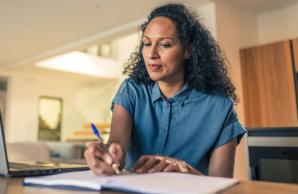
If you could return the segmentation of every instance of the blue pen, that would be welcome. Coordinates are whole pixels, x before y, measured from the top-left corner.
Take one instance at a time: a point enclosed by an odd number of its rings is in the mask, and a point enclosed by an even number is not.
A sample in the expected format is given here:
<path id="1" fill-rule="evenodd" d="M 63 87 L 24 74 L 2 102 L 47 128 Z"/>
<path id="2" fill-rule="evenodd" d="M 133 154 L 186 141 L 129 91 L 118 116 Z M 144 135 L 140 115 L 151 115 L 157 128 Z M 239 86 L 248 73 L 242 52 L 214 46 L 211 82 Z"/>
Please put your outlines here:
<path id="1" fill-rule="evenodd" d="M 103 143 L 103 139 L 101 138 L 100 133 L 99 131 L 93 123 L 91 123 L 91 128 L 93 132 L 97 137 L 100 142 L 100 146 L 102 146 L 102 147 L 105 151 L 109 153 L 108 150 L 107 146 Z M 116 174 L 120 174 L 120 170 L 119 169 L 115 163 L 112 163 L 112 167 Z"/>
<path id="2" fill-rule="evenodd" d="M 94 124 L 92 122 L 91 124 L 91 128 L 93 132 L 102 143 L 103 141 L 103 139 L 102 139 L 98 130 Z"/>

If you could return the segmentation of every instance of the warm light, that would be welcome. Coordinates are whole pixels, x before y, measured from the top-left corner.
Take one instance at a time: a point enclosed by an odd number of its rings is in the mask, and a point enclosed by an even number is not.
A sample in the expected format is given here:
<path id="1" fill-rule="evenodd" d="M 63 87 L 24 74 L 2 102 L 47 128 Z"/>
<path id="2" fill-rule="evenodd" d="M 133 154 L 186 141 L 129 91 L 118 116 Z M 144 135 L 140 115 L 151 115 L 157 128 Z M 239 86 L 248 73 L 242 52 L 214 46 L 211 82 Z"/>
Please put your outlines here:
<path id="1" fill-rule="evenodd" d="M 46 68 L 64 71 L 83 74 L 101 77 L 108 78 L 118 78 L 121 74 L 121 65 L 116 62 L 116 61 L 106 58 L 95 56 L 81 52 L 75 51 L 74 52 L 70 52 L 62 55 L 45 60 L 38 62 L 35 66 Z"/>

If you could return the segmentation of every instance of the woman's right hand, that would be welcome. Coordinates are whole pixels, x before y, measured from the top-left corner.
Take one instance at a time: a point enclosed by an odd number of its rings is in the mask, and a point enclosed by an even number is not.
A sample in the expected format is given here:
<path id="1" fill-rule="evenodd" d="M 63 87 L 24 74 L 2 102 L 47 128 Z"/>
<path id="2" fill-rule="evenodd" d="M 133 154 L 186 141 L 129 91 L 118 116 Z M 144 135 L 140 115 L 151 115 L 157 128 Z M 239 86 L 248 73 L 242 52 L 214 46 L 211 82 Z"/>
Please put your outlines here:
<path id="1" fill-rule="evenodd" d="M 123 153 L 122 149 L 120 145 L 116 143 L 112 143 L 108 148 L 108 151 L 101 142 L 89 142 L 87 143 L 86 144 L 87 148 L 84 154 L 87 164 L 94 174 L 99 175 L 111 175 L 117 173 L 112 169 L 112 164 L 117 166 L 119 169 L 122 160 L 123 154 Z"/>

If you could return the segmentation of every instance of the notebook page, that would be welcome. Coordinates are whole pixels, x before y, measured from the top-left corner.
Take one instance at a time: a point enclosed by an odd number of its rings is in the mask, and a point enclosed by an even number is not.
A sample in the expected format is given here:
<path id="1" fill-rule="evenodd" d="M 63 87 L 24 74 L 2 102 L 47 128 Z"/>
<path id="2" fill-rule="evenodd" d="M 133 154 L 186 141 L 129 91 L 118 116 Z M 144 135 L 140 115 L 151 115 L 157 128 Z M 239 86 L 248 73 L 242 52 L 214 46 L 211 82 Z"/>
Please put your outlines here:
<path id="1" fill-rule="evenodd" d="M 226 178 L 214 177 L 202 176 L 186 174 L 178 173 L 150 173 L 152 174 L 134 175 L 128 176 L 114 177 L 107 183 L 103 186 L 112 189 L 112 188 L 116 188 L 121 190 L 132 191 L 143 193 L 151 193 L 178 194 L 182 194 L 180 193 L 189 194 L 205 194 L 216 193 L 229 187 L 237 183 L 239 180 Z"/>
<path id="2" fill-rule="evenodd" d="M 106 183 L 110 178 L 110 176 L 97 176 L 93 174 L 90 170 L 86 171 L 80 171 L 63 173 L 52 175 L 43 176 L 37 177 L 26 177 L 24 180 L 24 184 L 27 185 L 32 185 L 55 186 L 59 186 L 72 187 L 74 186 L 84 188 L 86 189 L 101 190 L 102 184 Z"/>
<path id="3" fill-rule="evenodd" d="M 143 193 L 149 193 L 156 194 L 154 193 L 177 194 L 185 193 L 184 194 L 192 193 L 203 194 L 215 193 L 229 187 L 238 182 L 236 179 L 232 179 L 215 177 L 202 176 L 178 173 L 162 173 L 140 174 L 129 174 L 110 176 L 96 176 L 90 171 L 77 171 L 79 172 L 60 173 L 62 174 L 24 178 L 24 185 L 39 185 L 53 187 L 59 187 L 63 186 L 64 189 L 76 187 L 76 188 L 98 190 L 105 188 Z"/>

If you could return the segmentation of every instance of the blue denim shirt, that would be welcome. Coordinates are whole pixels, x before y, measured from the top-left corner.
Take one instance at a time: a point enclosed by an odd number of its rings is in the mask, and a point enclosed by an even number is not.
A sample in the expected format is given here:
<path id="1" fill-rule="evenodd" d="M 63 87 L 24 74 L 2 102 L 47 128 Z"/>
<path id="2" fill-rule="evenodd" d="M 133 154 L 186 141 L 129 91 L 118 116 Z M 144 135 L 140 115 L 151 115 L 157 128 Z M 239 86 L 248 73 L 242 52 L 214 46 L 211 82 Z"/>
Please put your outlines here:
<path id="1" fill-rule="evenodd" d="M 173 97 L 165 99 L 162 94 L 157 83 L 149 85 L 142 84 L 138 84 L 131 79 L 126 79 L 122 84 L 112 102 L 112 110 L 114 104 L 119 104 L 129 112 L 133 120 L 133 126 L 125 164 L 126 169 L 131 168 L 141 155 L 162 155 L 183 160 L 203 173 L 208 175 L 208 167 L 210 155 L 212 150 L 221 146 L 236 138 L 238 143 L 246 131 L 239 122 L 236 114 L 234 110 L 233 101 L 229 98 L 216 95 L 207 95 L 192 88 L 186 83 L 180 91 Z"/>

